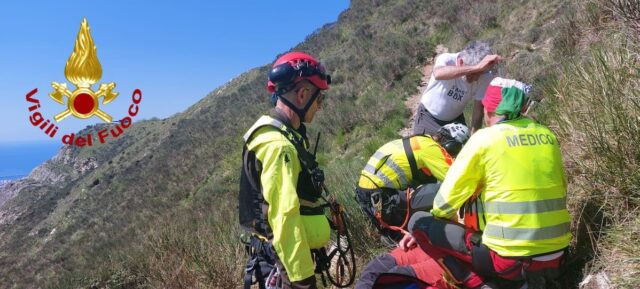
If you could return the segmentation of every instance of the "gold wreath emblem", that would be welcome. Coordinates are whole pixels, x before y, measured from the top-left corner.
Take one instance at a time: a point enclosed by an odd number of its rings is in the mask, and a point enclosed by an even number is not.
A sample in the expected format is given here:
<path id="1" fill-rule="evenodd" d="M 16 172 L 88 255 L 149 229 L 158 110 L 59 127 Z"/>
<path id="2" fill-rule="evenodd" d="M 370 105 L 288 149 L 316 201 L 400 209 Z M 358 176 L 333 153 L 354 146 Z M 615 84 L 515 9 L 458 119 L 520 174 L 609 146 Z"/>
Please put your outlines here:
<path id="1" fill-rule="evenodd" d="M 50 97 L 57 102 L 64 105 L 64 96 L 67 96 L 67 109 L 54 116 L 54 121 L 59 122 L 68 116 L 73 115 L 78 118 L 85 119 L 95 115 L 105 122 L 110 123 L 113 117 L 99 109 L 98 98 L 103 97 L 102 104 L 105 105 L 112 101 L 117 97 L 119 93 L 113 91 L 116 85 L 114 82 L 100 84 L 98 90 L 94 92 L 91 87 L 102 78 L 102 69 L 96 53 L 96 48 L 90 33 L 90 28 L 85 17 L 81 24 L 80 29 L 75 44 L 74 49 L 66 64 L 64 73 L 67 80 L 75 85 L 76 89 L 72 91 L 69 90 L 66 83 L 62 83 L 52 82 L 53 92 L 49 93 Z"/>

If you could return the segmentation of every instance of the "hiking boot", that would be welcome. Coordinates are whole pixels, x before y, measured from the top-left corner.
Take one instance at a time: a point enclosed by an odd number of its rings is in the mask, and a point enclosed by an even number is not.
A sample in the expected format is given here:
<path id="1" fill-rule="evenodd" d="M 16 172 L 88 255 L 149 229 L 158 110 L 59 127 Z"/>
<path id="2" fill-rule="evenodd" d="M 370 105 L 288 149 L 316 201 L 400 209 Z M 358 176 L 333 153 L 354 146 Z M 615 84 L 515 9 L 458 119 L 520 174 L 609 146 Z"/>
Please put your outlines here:
<path id="1" fill-rule="evenodd" d="M 396 247 L 397 247 L 398 243 L 390 237 L 386 235 L 381 235 L 380 238 L 380 242 L 385 246 L 388 248 L 392 249 Z"/>

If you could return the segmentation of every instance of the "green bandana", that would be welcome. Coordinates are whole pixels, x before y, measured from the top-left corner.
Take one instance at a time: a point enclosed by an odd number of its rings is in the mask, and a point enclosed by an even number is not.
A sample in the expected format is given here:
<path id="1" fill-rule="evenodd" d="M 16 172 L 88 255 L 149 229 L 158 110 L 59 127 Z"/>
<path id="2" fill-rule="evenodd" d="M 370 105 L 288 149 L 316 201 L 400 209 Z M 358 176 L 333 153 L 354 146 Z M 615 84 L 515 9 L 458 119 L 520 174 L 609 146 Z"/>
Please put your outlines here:
<path id="1" fill-rule="evenodd" d="M 523 107 L 527 103 L 528 98 L 524 91 L 514 86 L 502 88 L 501 95 L 502 95 L 502 99 L 496 109 L 495 112 L 496 115 L 505 115 L 506 119 L 514 119 L 520 116 L 520 113 Z"/>

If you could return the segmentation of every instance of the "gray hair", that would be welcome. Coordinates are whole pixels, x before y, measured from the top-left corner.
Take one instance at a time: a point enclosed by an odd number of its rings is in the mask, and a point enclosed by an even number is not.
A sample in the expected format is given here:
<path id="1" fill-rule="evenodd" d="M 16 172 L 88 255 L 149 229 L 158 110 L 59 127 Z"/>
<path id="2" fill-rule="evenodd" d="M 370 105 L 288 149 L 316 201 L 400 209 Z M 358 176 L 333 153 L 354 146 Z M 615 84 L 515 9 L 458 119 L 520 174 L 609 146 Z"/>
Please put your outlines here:
<path id="1" fill-rule="evenodd" d="M 474 40 L 467 45 L 459 54 L 459 56 L 463 61 L 463 65 L 475 65 L 479 63 L 484 57 L 492 53 L 490 46 L 485 42 Z"/>

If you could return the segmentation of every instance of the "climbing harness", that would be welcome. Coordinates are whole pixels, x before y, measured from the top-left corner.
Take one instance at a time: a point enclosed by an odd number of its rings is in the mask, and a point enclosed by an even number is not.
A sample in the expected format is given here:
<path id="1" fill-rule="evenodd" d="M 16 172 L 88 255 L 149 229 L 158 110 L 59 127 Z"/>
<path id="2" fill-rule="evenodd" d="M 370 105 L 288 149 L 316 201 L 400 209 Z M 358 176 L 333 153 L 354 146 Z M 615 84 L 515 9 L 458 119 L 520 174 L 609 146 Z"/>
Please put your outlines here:
<path id="1" fill-rule="evenodd" d="M 250 236 L 241 236 L 241 241 L 245 247 L 245 251 L 249 257 L 249 260 L 245 268 L 245 274 L 243 280 L 245 289 L 249 289 L 253 285 L 257 283 L 260 289 L 276 289 L 282 287 L 278 269 L 275 265 L 277 257 L 270 244 L 267 239 L 257 234 L 251 234 Z M 273 275 L 275 271 L 278 275 Z M 280 283 L 280 287 L 276 286 Z"/>

